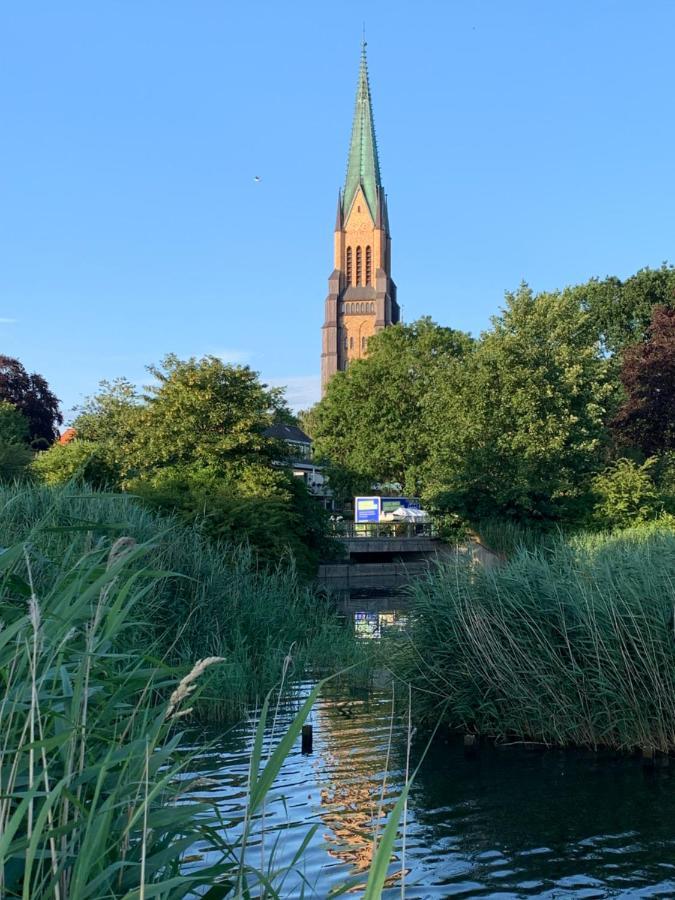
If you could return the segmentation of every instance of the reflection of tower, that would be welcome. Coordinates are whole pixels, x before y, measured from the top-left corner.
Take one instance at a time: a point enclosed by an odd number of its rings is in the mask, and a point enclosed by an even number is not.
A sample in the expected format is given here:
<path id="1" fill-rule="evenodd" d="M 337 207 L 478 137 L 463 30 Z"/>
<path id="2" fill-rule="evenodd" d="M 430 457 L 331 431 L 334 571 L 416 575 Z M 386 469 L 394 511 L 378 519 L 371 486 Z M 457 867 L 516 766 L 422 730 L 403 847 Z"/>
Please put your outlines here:
<path id="1" fill-rule="evenodd" d="M 350 865 L 358 872 L 367 872 L 372 861 L 373 839 L 378 826 L 380 835 L 401 788 L 400 777 L 387 773 L 387 748 L 390 732 L 390 722 L 387 716 L 390 706 L 386 702 L 369 704 L 364 718 L 365 726 L 359 720 L 363 702 L 355 701 L 335 704 L 323 703 L 315 708 L 323 736 L 320 766 L 324 782 L 321 792 L 321 818 L 328 829 L 324 836 L 328 845 L 327 851 L 332 857 Z M 390 886 L 400 878 L 400 871 L 396 871 L 386 881 Z M 384 802 L 380 810 L 382 786 L 385 776 L 387 780 Z M 393 741 L 397 740 L 398 728 L 393 729 Z M 391 759 L 395 755 L 392 748 Z"/>
<path id="2" fill-rule="evenodd" d="M 339 196 L 334 238 L 334 269 L 329 279 L 329 293 L 326 299 L 322 354 L 322 393 L 334 372 L 346 369 L 350 361 L 366 356 L 368 340 L 374 333 L 399 320 L 399 309 L 396 297 L 396 287 L 391 277 L 391 244 L 386 197 L 381 181 L 364 41 L 362 51 L 354 117 L 345 185 Z"/>

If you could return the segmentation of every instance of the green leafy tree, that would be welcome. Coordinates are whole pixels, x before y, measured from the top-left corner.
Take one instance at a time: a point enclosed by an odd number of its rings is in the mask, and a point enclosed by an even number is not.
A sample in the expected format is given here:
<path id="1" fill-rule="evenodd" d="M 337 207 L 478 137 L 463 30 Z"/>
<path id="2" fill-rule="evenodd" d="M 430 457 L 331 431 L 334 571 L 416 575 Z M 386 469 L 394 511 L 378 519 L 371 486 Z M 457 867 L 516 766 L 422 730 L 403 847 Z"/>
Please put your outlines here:
<path id="1" fill-rule="evenodd" d="M 274 422 L 288 421 L 291 415 L 279 388 L 268 389 L 248 367 L 227 365 L 214 356 L 184 361 L 170 355 L 150 370 L 156 381 L 141 394 L 125 379 L 103 384 L 100 393 L 86 403 L 74 423 L 77 436 L 70 444 L 50 450 L 34 466 L 42 480 L 53 484 L 80 477 L 98 484 L 112 484 L 133 492 L 155 507 L 178 512 L 213 537 L 250 542 L 258 551 L 261 562 L 272 564 L 290 551 L 294 554 L 302 572 L 308 574 L 322 551 L 327 525 L 323 511 L 306 497 L 306 492 L 283 464 L 287 446 L 265 437 L 265 429 Z"/>
<path id="2" fill-rule="evenodd" d="M 675 307 L 675 267 L 664 263 L 659 269 L 644 268 L 623 281 L 616 277 L 608 277 L 604 279 L 592 279 L 586 283 L 569 289 L 589 316 L 604 350 L 610 354 L 619 354 L 627 345 L 643 340 L 649 327 L 654 306 Z"/>
<path id="3" fill-rule="evenodd" d="M 0 442 L 6 444 L 27 445 L 29 441 L 29 425 L 28 421 L 18 408 L 8 401 L 0 400 Z"/>
<path id="4" fill-rule="evenodd" d="M 29 433 L 29 424 L 25 416 L 12 404 L 6 401 L 0 401 L 0 481 L 10 481 L 23 476 L 32 459 L 33 455 L 28 445 Z"/>
<path id="5" fill-rule="evenodd" d="M 639 466 L 635 461 L 623 458 L 617 461 L 593 479 L 592 488 L 595 497 L 594 516 L 596 523 L 602 527 L 610 529 L 627 527 L 640 524 L 657 517 L 663 508 L 663 503 L 652 476 L 657 461 L 654 457 Z"/>
<path id="6" fill-rule="evenodd" d="M 535 295 L 526 284 L 514 294 L 507 294 L 505 311 L 493 319 L 492 329 L 484 334 L 475 353 L 438 380 L 437 389 L 430 394 L 424 420 L 431 436 L 428 490 L 448 506 L 472 518 L 505 515 L 526 519 L 543 519 L 571 515 L 575 505 L 581 503 L 589 477 L 597 470 L 606 441 L 604 418 L 612 389 L 607 380 L 607 364 L 600 354 L 592 322 L 571 292 Z"/>
<path id="7" fill-rule="evenodd" d="M 350 473 L 355 483 L 398 482 L 408 493 L 417 493 L 422 485 L 422 476 L 428 450 L 426 436 L 421 419 L 427 394 L 436 387 L 438 375 L 448 360 L 462 359 L 472 352 L 473 340 L 464 333 L 440 326 L 426 318 L 408 325 L 398 324 L 380 332 L 370 339 L 367 357 L 351 364 L 347 371 L 338 373 L 331 379 L 324 398 L 312 411 L 312 428 L 317 456 L 329 458 L 344 473 Z"/>
<path id="8" fill-rule="evenodd" d="M 49 451 L 36 455 L 31 467 L 33 472 L 41 482 L 53 486 L 79 479 L 97 488 L 116 487 L 119 481 L 119 473 L 100 445 L 95 442 L 76 438 L 66 444 L 56 444 Z"/>

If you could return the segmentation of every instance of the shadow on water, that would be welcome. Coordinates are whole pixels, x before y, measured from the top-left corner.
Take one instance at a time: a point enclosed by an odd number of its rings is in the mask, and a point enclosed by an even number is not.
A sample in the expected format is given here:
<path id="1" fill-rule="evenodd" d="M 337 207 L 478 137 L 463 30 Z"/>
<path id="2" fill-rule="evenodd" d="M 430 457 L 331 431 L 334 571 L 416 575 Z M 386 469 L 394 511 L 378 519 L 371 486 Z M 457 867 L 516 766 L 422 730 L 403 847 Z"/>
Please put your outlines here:
<path id="1" fill-rule="evenodd" d="M 479 897 L 510 898 L 675 898 L 675 766 L 645 769 L 639 760 L 580 752 L 535 751 L 518 746 L 482 746 L 473 759 L 465 756 L 461 737 L 449 735 L 436 739 L 421 768 L 410 797 L 405 860 L 405 898 Z M 391 808 L 405 777 L 406 728 L 399 718 L 391 718 L 391 691 L 357 692 L 346 687 L 326 690 L 313 711 L 314 753 L 303 756 L 299 743 L 285 763 L 265 813 L 266 848 L 279 836 L 278 863 L 289 862 L 312 823 L 319 826 L 303 859 L 303 872 L 318 897 L 326 897 L 331 887 L 368 868 L 372 836 L 377 823 L 380 796 L 385 795 L 385 812 Z M 212 730 L 198 737 L 215 740 L 215 748 L 200 755 L 197 764 L 200 773 L 214 780 L 208 790 L 216 798 L 231 836 L 241 827 L 253 725 L 248 722 L 221 736 Z M 392 876 L 384 897 L 400 897 L 400 856 L 392 862 Z M 291 701 L 283 709 L 277 729 L 289 721 L 298 704 Z M 299 883 L 286 882 L 288 896 L 299 896 Z M 413 745 L 413 759 L 424 749 L 421 739 Z M 371 605 L 357 612 L 379 613 Z M 259 838 L 250 855 L 261 852 Z M 298 697 L 305 695 L 310 685 L 302 685 Z M 387 616 L 398 610 L 379 610 Z"/>

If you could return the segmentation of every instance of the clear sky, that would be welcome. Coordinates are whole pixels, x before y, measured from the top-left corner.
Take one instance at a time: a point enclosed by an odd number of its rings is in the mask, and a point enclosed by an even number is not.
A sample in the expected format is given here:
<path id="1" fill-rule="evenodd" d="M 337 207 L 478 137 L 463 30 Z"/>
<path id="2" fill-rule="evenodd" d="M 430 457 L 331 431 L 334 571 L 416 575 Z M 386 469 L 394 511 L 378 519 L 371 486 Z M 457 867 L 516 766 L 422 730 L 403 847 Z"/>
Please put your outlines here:
<path id="1" fill-rule="evenodd" d="M 211 353 L 250 364 L 272 383 L 288 383 L 291 402 L 305 406 L 318 396 L 321 325 L 331 259 L 337 189 L 344 177 L 364 19 L 383 182 L 388 193 L 393 245 L 393 272 L 405 321 L 427 314 L 442 323 L 479 333 L 502 304 L 504 292 L 525 279 L 538 291 L 675 259 L 675 4 L 669 0 L 515 0 L 384 2 L 227 2 L 223 0 L 3 0 L 0 9 L 0 348 L 47 378 L 68 412 L 103 379 L 122 375 L 143 383 L 145 366 L 171 351 L 183 356 Z"/>

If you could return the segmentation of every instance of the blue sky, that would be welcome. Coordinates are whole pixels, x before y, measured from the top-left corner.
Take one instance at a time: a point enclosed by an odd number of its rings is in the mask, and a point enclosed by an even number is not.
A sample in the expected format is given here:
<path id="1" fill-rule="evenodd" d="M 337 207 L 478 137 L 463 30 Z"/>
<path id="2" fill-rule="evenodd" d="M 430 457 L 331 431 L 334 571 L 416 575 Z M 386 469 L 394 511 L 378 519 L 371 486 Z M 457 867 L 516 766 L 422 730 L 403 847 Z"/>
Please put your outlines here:
<path id="1" fill-rule="evenodd" d="M 673 66 L 675 3 L 664 0 L 421 2 L 230 2 L 210 0 L 62 0 L 42 3 L 14 0 L 0 6 L 0 350 L 46 376 L 68 411 L 104 379 L 122 375 L 143 383 L 145 366 L 171 351 L 183 356 L 211 353 L 249 364 L 272 383 L 288 383 L 291 402 L 305 406 L 318 396 L 320 332 L 331 257 L 336 195 L 345 171 L 363 25 L 366 21 L 370 74 L 383 180 L 389 197 L 395 279 L 405 321 L 428 314 L 439 322 L 479 333 L 502 303 L 504 292 L 526 279 L 537 291 L 675 259 L 675 70 Z"/>

